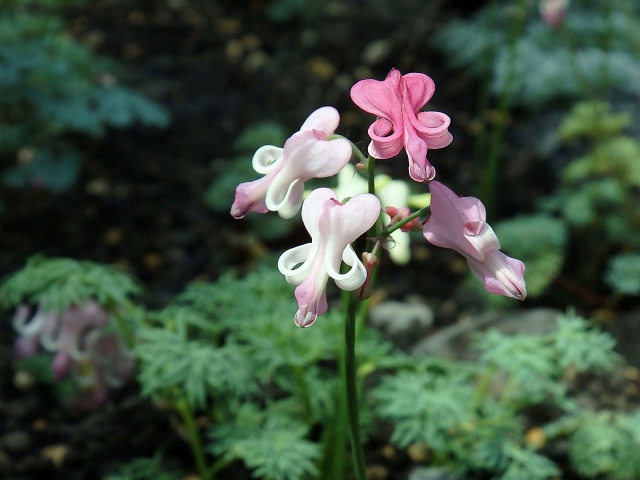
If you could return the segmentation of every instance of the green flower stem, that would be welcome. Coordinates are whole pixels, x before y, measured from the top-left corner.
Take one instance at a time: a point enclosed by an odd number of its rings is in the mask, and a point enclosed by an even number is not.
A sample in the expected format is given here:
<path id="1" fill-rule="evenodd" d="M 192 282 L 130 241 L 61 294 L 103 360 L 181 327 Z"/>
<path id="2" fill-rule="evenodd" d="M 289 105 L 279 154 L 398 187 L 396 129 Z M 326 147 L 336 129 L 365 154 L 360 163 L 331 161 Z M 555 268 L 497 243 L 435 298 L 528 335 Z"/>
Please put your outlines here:
<path id="1" fill-rule="evenodd" d="M 375 158 L 370 155 L 367 159 L 365 164 L 367 169 L 367 173 L 368 189 L 369 193 L 375 195 Z"/>
<path id="2" fill-rule="evenodd" d="M 357 480 L 366 480 L 366 475 L 364 454 L 360 430 L 357 387 L 357 381 L 355 355 L 356 322 L 356 318 L 358 310 L 359 301 L 353 296 L 349 294 L 347 302 L 345 328 L 345 375 L 350 436 L 355 473 Z"/>
<path id="3" fill-rule="evenodd" d="M 498 100 L 496 120 L 492 125 L 492 129 L 489 136 L 489 145 L 482 171 L 480 175 L 481 187 L 480 197 L 482 198 L 489 217 L 495 215 L 498 187 L 498 178 L 500 169 L 502 149 L 506 132 L 508 111 L 511 105 L 513 94 L 513 88 L 517 75 L 516 65 L 518 52 L 518 42 L 522 36 L 526 23 L 526 0 L 521 0 L 516 11 L 517 18 L 512 23 L 509 36 L 509 43 L 507 53 L 507 64 L 505 81 Z"/>
<path id="4" fill-rule="evenodd" d="M 347 430 L 348 415 L 347 410 L 345 369 L 344 350 L 340 350 L 338 361 L 339 377 L 339 384 L 336 389 L 337 394 L 335 399 L 336 405 L 335 421 L 329 424 L 327 429 L 323 430 L 323 437 L 322 441 L 323 447 L 324 457 L 321 470 L 322 474 L 319 478 L 341 479 L 345 477 Z M 348 292 L 343 292 L 343 302 L 346 302 L 346 296 L 351 294 Z"/>
<path id="5" fill-rule="evenodd" d="M 427 206 L 413 213 L 402 220 L 394 224 L 389 226 L 385 229 L 378 233 L 378 236 L 383 237 L 387 237 L 397 230 L 401 228 L 408 223 L 417 218 L 425 214 L 430 212 L 430 206 Z"/>
<path id="6" fill-rule="evenodd" d="M 181 399 L 175 403 L 175 407 L 181 417 L 187 432 L 189 442 L 196 465 L 197 469 L 202 480 L 214 480 L 213 470 L 208 469 L 199 432 L 194 418 L 193 413 L 186 399 Z"/>

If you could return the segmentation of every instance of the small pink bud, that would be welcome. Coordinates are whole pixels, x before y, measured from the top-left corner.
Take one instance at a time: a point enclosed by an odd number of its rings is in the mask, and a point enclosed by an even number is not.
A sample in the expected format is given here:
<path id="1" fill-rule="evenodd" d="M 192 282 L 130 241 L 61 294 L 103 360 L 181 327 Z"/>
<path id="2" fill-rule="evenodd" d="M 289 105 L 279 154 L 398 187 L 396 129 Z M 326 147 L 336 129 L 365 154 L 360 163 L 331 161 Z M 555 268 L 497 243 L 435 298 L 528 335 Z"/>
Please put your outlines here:
<path id="1" fill-rule="evenodd" d="M 371 297 L 372 293 L 372 277 L 373 271 L 380 261 L 378 257 L 373 253 L 367 252 L 362 253 L 363 265 L 365 266 L 366 274 L 366 279 L 362 286 L 358 289 L 353 291 L 355 297 L 361 300 L 365 300 Z"/>
<path id="2" fill-rule="evenodd" d="M 408 217 L 411 213 L 408 207 L 399 208 L 388 206 L 385 211 L 391 218 L 391 225 L 395 224 L 403 220 Z M 408 232 L 413 230 L 420 231 L 422 230 L 422 225 L 419 218 L 415 218 L 404 225 L 399 229 L 404 232 Z"/>

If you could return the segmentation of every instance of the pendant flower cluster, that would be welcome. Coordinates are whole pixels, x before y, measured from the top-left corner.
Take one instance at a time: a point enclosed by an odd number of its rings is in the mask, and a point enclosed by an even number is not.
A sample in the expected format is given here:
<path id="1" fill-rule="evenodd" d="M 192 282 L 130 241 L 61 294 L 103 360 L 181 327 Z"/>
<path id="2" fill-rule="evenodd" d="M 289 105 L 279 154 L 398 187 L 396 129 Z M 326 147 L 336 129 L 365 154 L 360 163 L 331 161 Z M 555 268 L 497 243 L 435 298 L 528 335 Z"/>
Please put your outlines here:
<path id="1" fill-rule="evenodd" d="M 52 364 L 54 378 L 60 379 L 72 374 L 79 384 L 92 390 L 95 403 L 99 405 L 107 400 L 107 388 L 121 386 L 133 373 L 135 362 L 133 354 L 127 349 L 118 335 L 109 330 L 109 314 L 94 301 L 88 301 L 80 305 L 73 305 L 64 313 L 47 310 L 41 303 L 34 313 L 28 305 L 22 305 L 17 309 L 12 324 L 19 335 L 16 341 L 15 351 L 18 358 L 27 358 L 36 354 L 41 346 L 47 351 L 54 353 Z"/>
<path id="2" fill-rule="evenodd" d="M 260 179 L 238 185 L 231 211 L 232 217 L 241 218 L 249 212 L 266 213 L 273 210 L 284 218 L 291 218 L 302 208 L 302 221 L 311 238 L 310 242 L 283 252 L 277 267 L 288 282 L 297 286 L 294 293 L 299 307 L 293 319 L 297 326 L 307 327 L 328 310 L 326 288 L 330 277 L 341 290 L 352 291 L 360 298 L 370 294 L 372 272 L 379 262 L 379 251 L 389 250 L 392 259 L 400 265 L 410 262 L 408 230 L 421 230 L 427 241 L 436 246 L 456 250 L 466 258 L 471 270 L 489 292 L 523 300 L 526 296 L 523 263 L 502 253 L 498 239 L 486 220 L 486 211 L 480 200 L 472 197 L 459 197 L 440 182 L 434 181 L 436 170 L 427 159 L 427 150 L 444 148 L 452 142 L 449 117 L 441 112 L 421 111 L 435 93 L 435 86 L 432 78 L 420 73 L 402 74 L 393 68 L 384 81 L 369 79 L 358 81 L 351 89 L 351 99 L 361 109 L 378 117 L 368 129 L 370 140 L 367 160 L 350 141 L 334 133 L 339 124 L 339 114 L 333 107 L 325 106 L 312 113 L 299 130 L 288 139 L 282 148 L 268 145 L 256 150 L 253 159 L 253 168 L 264 176 Z M 410 190 L 406 183 L 380 175 L 373 177 L 373 159 L 392 159 L 404 149 L 407 155 L 409 176 L 416 182 L 429 184 L 430 206 L 421 204 L 417 213 L 410 212 Z M 311 191 L 304 201 L 304 183 L 313 178 L 325 178 L 338 175 L 337 189 L 321 188 Z M 371 251 L 362 252 L 363 263 L 351 244 L 367 232 Z M 355 167 L 349 164 L 353 152 L 361 161 Z M 431 215 L 423 223 L 420 219 L 430 208 Z M 360 175 L 364 169 L 371 178 Z"/>

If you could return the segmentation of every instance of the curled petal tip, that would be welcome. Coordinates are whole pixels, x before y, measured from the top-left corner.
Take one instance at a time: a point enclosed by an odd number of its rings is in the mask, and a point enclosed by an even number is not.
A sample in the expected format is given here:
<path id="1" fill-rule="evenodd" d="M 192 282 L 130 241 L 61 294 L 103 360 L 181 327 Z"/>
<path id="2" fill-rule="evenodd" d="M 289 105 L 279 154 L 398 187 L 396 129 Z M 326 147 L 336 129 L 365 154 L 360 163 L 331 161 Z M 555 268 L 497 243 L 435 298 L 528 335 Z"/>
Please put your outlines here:
<path id="1" fill-rule="evenodd" d="M 294 318 L 295 324 L 300 327 L 305 328 L 310 327 L 314 323 L 318 316 L 318 314 L 309 311 L 305 312 L 298 309 Z"/>

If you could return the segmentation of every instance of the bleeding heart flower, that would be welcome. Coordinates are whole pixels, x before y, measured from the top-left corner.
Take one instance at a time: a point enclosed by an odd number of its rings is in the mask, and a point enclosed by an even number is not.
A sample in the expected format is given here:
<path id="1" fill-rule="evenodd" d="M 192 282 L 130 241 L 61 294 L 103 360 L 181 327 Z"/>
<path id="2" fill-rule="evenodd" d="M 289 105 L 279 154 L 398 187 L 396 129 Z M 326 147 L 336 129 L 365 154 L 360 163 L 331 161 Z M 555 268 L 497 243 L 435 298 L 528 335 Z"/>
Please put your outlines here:
<path id="1" fill-rule="evenodd" d="M 303 124 L 300 130 L 290 137 L 285 143 L 284 148 L 267 145 L 262 147 L 255 152 L 252 163 L 255 170 L 266 176 L 255 181 L 240 184 L 237 188 L 234 202 L 231 208 L 231 215 L 236 218 L 242 218 L 249 211 L 263 213 L 276 210 L 282 218 L 289 218 L 295 215 L 301 206 L 304 189 L 304 182 L 312 178 L 322 178 L 335 175 L 346 165 L 351 157 L 352 149 L 350 142 L 342 138 L 328 140 L 328 136 L 333 134 L 339 123 L 339 113 L 332 107 L 326 106 L 314 111 Z"/>
<path id="2" fill-rule="evenodd" d="M 464 255 L 473 273 L 484 285 L 489 292 L 523 300 L 527 295 L 524 277 L 525 265 L 520 261 L 507 256 L 499 251 L 500 245 L 497 236 L 486 221 L 486 210 L 481 201 L 473 197 L 459 197 L 450 189 L 438 182 L 432 181 L 429 185 L 431 193 L 431 215 L 424 225 L 423 232 L 426 239 L 434 245 L 455 250 Z"/>
<path id="3" fill-rule="evenodd" d="M 135 364 L 133 354 L 129 352 L 118 336 L 109 330 L 109 314 L 95 301 L 89 300 L 79 305 L 71 305 L 67 311 L 60 313 L 47 309 L 41 301 L 34 315 L 26 304 L 19 306 L 13 320 L 13 325 L 19 336 L 16 342 L 16 354 L 22 358 L 35 355 L 40 344 L 46 350 L 53 353 L 52 368 L 55 379 L 60 379 L 71 373 L 80 384 L 95 389 L 97 403 L 102 403 L 106 397 L 106 386 L 118 386 L 131 375 Z"/>
<path id="4" fill-rule="evenodd" d="M 338 287 L 347 291 L 352 291 L 362 287 L 367 277 L 367 271 L 350 244 L 369 229 L 378 219 L 381 209 L 379 200 L 372 194 L 358 194 L 344 204 L 339 202 L 334 191 L 327 188 L 320 188 L 311 192 L 302 206 L 302 216 L 303 222 L 311 237 L 311 242 L 291 249 L 283 253 L 278 262 L 278 268 L 289 283 L 297 285 L 295 293 L 299 308 L 295 316 L 295 323 L 302 327 L 308 327 L 327 310 L 326 285 L 329 277 L 333 278 Z M 351 268 L 346 273 L 339 273 L 342 262 Z"/>
<path id="5" fill-rule="evenodd" d="M 452 135 L 447 131 L 451 121 L 448 116 L 439 112 L 420 112 L 421 108 L 430 100 L 435 91 L 435 85 L 432 79 L 426 75 L 418 73 L 410 73 L 403 76 L 398 70 L 392 69 L 384 81 L 369 79 L 359 81 L 351 88 L 351 98 L 360 108 L 379 117 L 369 128 L 368 133 L 372 140 L 368 149 L 370 155 L 376 158 L 385 159 L 393 157 L 405 147 L 409 161 L 409 173 L 412 179 L 419 182 L 425 182 L 435 178 L 435 170 L 426 158 L 428 148 L 444 148 L 452 142 Z"/>

